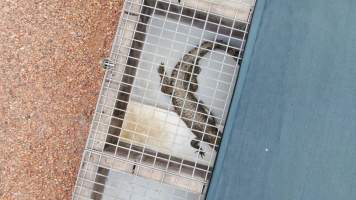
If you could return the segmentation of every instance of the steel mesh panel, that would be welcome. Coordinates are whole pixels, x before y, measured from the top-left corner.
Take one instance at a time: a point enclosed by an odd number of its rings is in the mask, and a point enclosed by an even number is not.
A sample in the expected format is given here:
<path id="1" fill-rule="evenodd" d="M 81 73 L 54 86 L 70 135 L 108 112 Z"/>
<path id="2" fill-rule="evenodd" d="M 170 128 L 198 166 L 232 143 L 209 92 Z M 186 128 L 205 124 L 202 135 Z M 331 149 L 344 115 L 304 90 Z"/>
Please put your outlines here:
<path id="1" fill-rule="evenodd" d="M 221 138 L 233 90 L 237 79 L 254 3 L 238 2 L 236 7 L 229 7 L 206 1 L 192 1 L 179 2 L 148 0 L 127 0 L 124 5 L 110 56 L 102 62 L 106 71 L 97 105 L 73 195 L 73 199 L 186 199 L 203 199 L 209 181 Z M 226 10 L 223 15 L 216 11 Z"/>

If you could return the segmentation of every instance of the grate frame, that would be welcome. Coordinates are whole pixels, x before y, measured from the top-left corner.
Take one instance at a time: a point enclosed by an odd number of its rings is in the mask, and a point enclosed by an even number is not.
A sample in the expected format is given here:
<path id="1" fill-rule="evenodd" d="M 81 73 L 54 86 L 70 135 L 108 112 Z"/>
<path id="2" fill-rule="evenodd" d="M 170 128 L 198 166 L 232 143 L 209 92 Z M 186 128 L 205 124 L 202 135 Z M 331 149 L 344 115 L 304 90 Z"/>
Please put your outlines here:
<path id="1" fill-rule="evenodd" d="M 215 12 L 221 10 L 220 5 L 209 2 L 202 4 L 197 1 L 190 1 L 180 4 L 176 2 L 161 0 L 127 0 L 124 5 L 113 44 L 111 53 L 109 58 L 104 60 L 103 66 L 106 70 L 91 128 L 85 149 L 72 199 L 103 199 L 104 187 L 111 187 L 105 185 L 110 171 L 131 173 L 136 177 L 143 177 L 155 180 L 162 184 L 170 184 L 190 192 L 200 193 L 198 199 L 203 199 L 210 179 L 215 158 L 210 158 L 209 164 L 202 164 L 196 161 L 189 160 L 148 148 L 144 143 L 140 145 L 121 140 L 120 136 L 129 104 L 131 100 L 135 79 L 145 44 L 149 44 L 146 40 L 148 25 L 155 15 L 164 16 L 172 20 L 176 20 L 211 33 L 228 38 L 228 46 L 231 38 L 241 42 L 239 47 L 233 47 L 239 51 L 236 59 L 239 67 L 241 61 L 255 1 L 249 8 L 247 17 L 237 15 L 241 7 L 233 9 L 225 16 Z M 233 91 L 238 74 L 239 68 L 234 72 L 236 76 L 230 83 L 228 92 Z M 228 106 L 232 96 L 228 96 L 224 110 L 228 111 Z M 224 124 L 223 115 L 220 119 L 220 124 Z M 212 42 L 217 43 L 216 36 Z M 225 58 L 221 63 L 226 65 Z M 198 41 L 203 40 L 202 35 Z M 211 60 L 211 54 L 207 61 Z M 233 19 L 230 14 L 234 13 Z M 158 105 L 153 105 L 158 108 Z"/>

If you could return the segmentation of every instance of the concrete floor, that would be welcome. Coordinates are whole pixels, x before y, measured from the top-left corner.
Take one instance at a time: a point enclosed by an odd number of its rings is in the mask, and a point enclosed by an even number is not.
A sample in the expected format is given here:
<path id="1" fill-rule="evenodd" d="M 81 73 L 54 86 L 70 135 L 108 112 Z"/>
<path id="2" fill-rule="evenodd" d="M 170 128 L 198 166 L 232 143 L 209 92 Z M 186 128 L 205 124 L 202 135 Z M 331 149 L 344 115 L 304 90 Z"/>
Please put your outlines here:
<path id="1" fill-rule="evenodd" d="M 9 0 L 2 0 L 0 4 L 0 171 L 0 199 L 47 199 L 70 199 L 85 142 L 100 86 L 103 72 L 98 65 L 100 59 L 108 53 L 118 18 L 122 0 L 85 0 L 80 1 L 30 0 L 23 1 Z"/>

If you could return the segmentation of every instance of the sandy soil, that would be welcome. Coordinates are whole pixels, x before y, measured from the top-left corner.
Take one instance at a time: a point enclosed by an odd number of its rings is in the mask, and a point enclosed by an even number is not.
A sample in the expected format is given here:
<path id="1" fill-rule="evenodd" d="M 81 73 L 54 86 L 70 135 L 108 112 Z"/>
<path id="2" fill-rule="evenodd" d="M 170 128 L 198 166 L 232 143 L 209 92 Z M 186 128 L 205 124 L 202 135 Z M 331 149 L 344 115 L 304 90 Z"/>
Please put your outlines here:
<path id="1" fill-rule="evenodd" d="M 98 65 L 100 58 L 105 57 L 109 50 L 121 7 L 121 0 L 80 0 L 76 1 L 36 0 L 17 1 L 13 0 L 1 0 L 0 5 L 0 199 L 47 199 L 70 199 L 72 190 L 75 180 L 99 90 L 103 73 Z"/>

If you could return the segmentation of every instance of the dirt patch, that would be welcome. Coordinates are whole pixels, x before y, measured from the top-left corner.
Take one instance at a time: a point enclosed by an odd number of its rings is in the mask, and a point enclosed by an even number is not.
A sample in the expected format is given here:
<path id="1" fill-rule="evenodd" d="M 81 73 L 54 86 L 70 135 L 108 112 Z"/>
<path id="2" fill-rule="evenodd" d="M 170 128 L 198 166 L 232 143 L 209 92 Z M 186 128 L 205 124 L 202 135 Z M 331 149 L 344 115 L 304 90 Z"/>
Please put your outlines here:
<path id="1" fill-rule="evenodd" d="M 76 176 L 90 125 L 92 115 L 100 88 L 103 72 L 98 65 L 100 59 L 109 53 L 111 44 L 120 12 L 122 0 L 57 1 L 53 0 L 41 1 L 36 0 L 18 1 L 0 1 L 0 154 L 0 199 L 70 199 Z"/>

